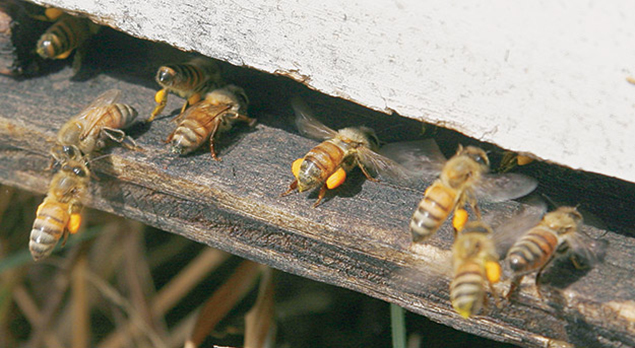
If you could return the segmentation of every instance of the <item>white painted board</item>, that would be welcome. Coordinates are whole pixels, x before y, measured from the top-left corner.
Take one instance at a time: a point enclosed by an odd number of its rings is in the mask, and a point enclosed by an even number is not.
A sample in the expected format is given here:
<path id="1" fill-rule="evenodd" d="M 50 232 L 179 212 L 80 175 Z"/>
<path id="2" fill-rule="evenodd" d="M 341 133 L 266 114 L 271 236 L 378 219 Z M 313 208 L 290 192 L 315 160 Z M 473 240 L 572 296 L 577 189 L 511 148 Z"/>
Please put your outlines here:
<path id="1" fill-rule="evenodd" d="M 484 141 L 491 142 L 507 149 L 531 153 L 540 158 L 571 167 L 635 182 L 635 86 L 626 79 L 635 76 L 635 4 L 632 0 L 546 1 L 513 2 L 501 0 L 487 1 L 403 0 L 349 1 L 268 0 L 260 1 L 232 0 L 98 0 L 37 0 L 38 3 L 91 14 L 94 19 L 138 37 L 165 42 L 186 50 L 195 50 L 211 57 L 269 72 L 291 71 L 311 87 L 331 95 L 340 96 L 371 108 L 443 125 Z"/>

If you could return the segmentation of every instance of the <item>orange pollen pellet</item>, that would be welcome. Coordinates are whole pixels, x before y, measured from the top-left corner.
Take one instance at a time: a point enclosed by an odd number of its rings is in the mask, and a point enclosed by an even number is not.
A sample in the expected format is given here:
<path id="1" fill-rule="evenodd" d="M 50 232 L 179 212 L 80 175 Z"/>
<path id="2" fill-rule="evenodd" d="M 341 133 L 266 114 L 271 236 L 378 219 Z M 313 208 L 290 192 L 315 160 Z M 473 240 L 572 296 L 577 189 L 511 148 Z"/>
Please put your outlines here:
<path id="1" fill-rule="evenodd" d="M 299 159 L 295 160 L 292 165 L 292 171 L 293 175 L 297 178 L 300 170 L 300 167 L 303 161 L 303 157 Z"/>
<path id="2" fill-rule="evenodd" d="M 457 209 L 454 214 L 452 222 L 453 226 L 457 231 L 461 231 L 466 223 L 468 219 L 468 214 L 466 210 L 464 209 Z"/>
<path id="3" fill-rule="evenodd" d="M 340 167 L 337 171 L 330 176 L 328 178 L 326 181 L 326 185 L 328 189 L 333 189 L 339 186 L 345 181 L 346 177 L 346 171 Z"/>
<path id="4" fill-rule="evenodd" d="M 533 160 L 533 159 L 527 156 L 522 155 L 518 155 L 517 158 L 517 164 L 521 166 L 526 165 L 534 161 Z"/>
<path id="5" fill-rule="evenodd" d="M 55 8 L 47 8 L 44 13 L 45 13 L 45 15 L 48 19 L 53 21 L 60 17 L 63 13 L 63 11 L 59 9 Z"/>
<path id="6" fill-rule="evenodd" d="M 502 271 L 499 263 L 495 261 L 487 261 L 485 265 L 486 276 L 491 283 L 495 283 L 499 282 Z"/>
<path id="7" fill-rule="evenodd" d="M 81 215 L 78 213 L 72 213 L 70 217 L 67 227 L 67 228 L 71 234 L 72 234 L 76 233 L 79 229 L 81 224 Z"/>

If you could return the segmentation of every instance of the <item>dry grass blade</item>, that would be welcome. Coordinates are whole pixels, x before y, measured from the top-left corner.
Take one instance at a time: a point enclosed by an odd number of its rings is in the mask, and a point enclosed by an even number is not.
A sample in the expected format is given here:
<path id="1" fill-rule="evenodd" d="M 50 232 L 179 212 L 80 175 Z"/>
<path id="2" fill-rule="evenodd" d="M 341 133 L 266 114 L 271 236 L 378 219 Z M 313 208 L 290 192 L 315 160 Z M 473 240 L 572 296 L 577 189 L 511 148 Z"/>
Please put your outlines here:
<path id="1" fill-rule="evenodd" d="M 214 269 L 224 262 L 230 255 L 217 249 L 207 248 L 185 268 L 161 290 L 153 300 L 152 307 L 152 311 L 155 316 L 162 316 L 180 300 L 187 293 L 206 276 Z"/>
<path id="2" fill-rule="evenodd" d="M 199 314 L 197 322 L 192 332 L 191 336 L 185 344 L 185 347 L 198 347 L 218 323 L 253 287 L 255 281 L 260 271 L 260 265 L 245 259 L 236 269 L 232 275 L 223 285 L 219 287 L 209 299 L 205 303 Z"/>
<path id="3" fill-rule="evenodd" d="M 90 339 L 90 319 L 89 314 L 90 308 L 88 300 L 88 293 L 86 287 L 85 276 L 88 266 L 86 254 L 82 254 L 78 259 L 74 266 L 72 274 L 71 294 L 73 327 L 72 334 L 72 348 L 81 348 L 88 347 Z"/>
<path id="4" fill-rule="evenodd" d="M 161 245 L 154 248 L 148 251 L 147 262 L 152 270 L 156 268 L 160 266 L 182 252 L 191 245 L 192 242 L 190 240 L 177 235 L 171 235 L 170 239 L 166 242 Z"/>
<path id="5" fill-rule="evenodd" d="M 35 303 L 31 297 L 28 293 L 24 285 L 20 284 L 13 289 L 13 299 L 18 307 L 25 316 L 30 323 L 35 323 L 41 315 Z M 49 331 L 45 334 L 44 341 L 45 345 L 50 348 L 63 347 L 62 343 L 60 342 L 54 332 Z"/>
<path id="6" fill-rule="evenodd" d="M 15 189 L 12 188 L 7 186 L 1 185 L 0 186 L 0 224 L 2 221 L 2 217 L 4 214 L 9 205 L 12 201 L 11 197 L 12 197 L 15 190 Z"/>
<path id="7" fill-rule="evenodd" d="M 57 288 L 52 290 L 50 296 L 47 300 L 40 316 L 33 323 L 33 329 L 31 337 L 27 345 L 29 347 L 39 347 L 42 340 L 47 332 L 50 325 L 53 321 L 54 316 L 62 302 L 65 294 L 69 286 L 70 280 L 70 273 L 73 268 L 72 266 L 78 258 L 80 248 L 74 247 L 64 261 L 56 281 Z"/>
<path id="8" fill-rule="evenodd" d="M 196 323 L 198 314 L 200 307 L 196 310 L 192 311 L 184 318 L 174 326 L 170 332 L 167 344 L 170 347 L 182 347 L 184 341 L 188 338 L 192 331 Z"/>
<path id="9" fill-rule="evenodd" d="M 273 345 L 275 333 L 274 308 L 274 293 L 273 270 L 267 266 L 263 271 L 263 275 L 260 282 L 258 296 L 254 305 L 245 316 L 245 332 L 244 347 L 248 348 L 263 347 L 269 347 Z"/>
<path id="10" fill-rule="evenodd" d="M 137 311 L 148 326 L 152 327 L 155 332 L 158 332 L 157 328 L 159 327 L 153 317 L 148 300 L 148 294 L 144 288 L 144 284 L 150 284 L 151 278 L 148 274 L 147 265 L 142 247 L 143 239 L 143 230 L 144 226 L 140 223 L 131 221 L 126 224 L 126 235 L 123 240 L 124 246 L 124 270 L 123 275 L 128 288 L 132 304 Z M 165 331 L 162 329 L 162 341 L 165 341 Z M 142 277 L 142 273 L 145 268 L 146 277 Z"/>
<path id="11" fill-rule="evenodd" d="M 128 315 L 130 324 L 138 330 L 145 334 L 145 335 L 152 343 L 154 347 L 163 348 L 161 347 L 167 348 L 159 336 L 153 330 L 135 309 L 126 298 L 121 295 L 118 291 L 96 275 L 88 271 L 86 273 L 86 279 L 90 281 L 99 291 L 100 293 L 112 303 L 116 304 L 120 308 Z"/>
<path id="12" fill-rule="evenodd" d="M 152 301 L 151 310 L 155 319 L 161 317 L 181 299 L 197 284 L 209 274 L 214 269 L 224 262 L 230 255 L 217 249 L 205 248 L 190 264 L 159 291 Z M 126 336 L 129 335 L 131 330 L 135 330 L 134 326 L 130 325 L 118 326 L 118 329 L 103 340 L 98 347 L 103 348 L 112 348 L 121 346 Z"/>

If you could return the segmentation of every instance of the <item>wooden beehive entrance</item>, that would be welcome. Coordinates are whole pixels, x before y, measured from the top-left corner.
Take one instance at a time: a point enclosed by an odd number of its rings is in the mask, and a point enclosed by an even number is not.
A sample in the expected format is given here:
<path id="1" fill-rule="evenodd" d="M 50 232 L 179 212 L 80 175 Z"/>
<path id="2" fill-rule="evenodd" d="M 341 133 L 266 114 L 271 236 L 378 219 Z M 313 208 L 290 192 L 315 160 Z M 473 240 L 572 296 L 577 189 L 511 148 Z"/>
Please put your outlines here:
<path id="1" fill-rule="evenodd" d="M 635 242 L 624 227 L 633 225 L 635 188 L 632 184 L 540 163 L 518 169 L 541 180 L 540 191 L 555 200 L 587 209 L 605 220 L 609 231 L 589 227 L 589 235 L 610 242 L 605 262 L 587 272 L 567 278 L 568 267 L 555 268 L 548 279 L 563 279 L 553 286 L 553 296 L 541 300 L 530 286 L 501 309 L 491 308 L 485 316 L 470 320 L 461 319 L 452 309 L 448 299 L 448 278 L 430 283 L 397 282 L 393 274 L 401 268 L 420 264 L 422 272 L 450 248 L 452 233 L 447 224 L 429 244 L 430 255 L 415 255 L 410 249 L 407 223 L 423 191 L 367 181 L 356 170 L 346 184 L 329 194 L 319 209 L 311 208 L 316 194 L 300 194 L 279 198 L 292 180 L 290 164 L 316 144 L 296 134 L 288 99 L 297 94 L 307 101 L 324 123 L 333 128 L 362 124 L 376 129 L 382 141 L 390 142 L 421 138 L 423 130 L 420 122 L 373 112 L 356 105 L 316 93 L 291 80 L 221 63 L 227 80 L 244 88 L 251 100 L 250 114 L 260 122 L 254 129 L 239 127 L 222 137 L 217 148 L 223 162 L 213 162 L 205 146 L 190 156 L 175 157 L 163 142 L 174 126 L 168 120 L 177 114 L 183 101 L 172 95 L 163 116 L 149 125 L 139 124 L 129 132 L 145 151 L 135 152 L 120 148 L 107 149 L 111 156 L 92 164 L 101 181 L 92 183 L 92 200 L 86 205 L 143 222 L 278 269 L 348 288 L 394 303 L 438 321 L 481 336 L 525 346 L 544 346 L 549 338 L 564 340 L 583 346 L 635 345 L 633 318 L 626 314 L 634 307 L 635 271 L 631 263 Z M 39 77 L 20 80 L 0 76 L 0 182 L 43 194 L 50 178 L 48 150 L 53 144 L 55 133 L 65 121 L 102 92 L 115 87 L 123 91 L 123 101 L 134 106 L 145 120 L 154 106 L 154 94 L 158 88 L 153 78 L 158 65 L 185 60 L 189 55 L 163 44 L 145 41 L 105 28 L 94 39 L 81 71 L 76 76 L 67 65 L 55 64 L 55 70 Z M 440 128 L 426 132 L 435 136 L 447 156 L 460 144 L 478 144 L 490 150 L 496 164 L 502 154 L 497 148 Z M 483 207 L 508 217 L 520 204 L 512 203 Z"/>

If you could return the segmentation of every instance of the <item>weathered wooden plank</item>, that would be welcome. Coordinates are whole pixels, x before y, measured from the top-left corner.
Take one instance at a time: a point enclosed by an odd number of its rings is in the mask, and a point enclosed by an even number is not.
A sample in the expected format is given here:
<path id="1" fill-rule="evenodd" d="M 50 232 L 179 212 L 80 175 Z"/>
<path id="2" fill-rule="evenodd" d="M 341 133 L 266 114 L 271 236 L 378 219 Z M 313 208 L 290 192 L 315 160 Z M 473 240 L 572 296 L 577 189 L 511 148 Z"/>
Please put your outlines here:
<path id="1" fill-rule="evenodd" d="M 316 2 L 272 0 L 255 2 L 244 0 L 194 1 L 139 0 L 133 1 L 33 0 L 38 3 L 90 14 L 95 20 L 139 37 L 167 43 L 236 64 L 291 76 L 329 95 L 343 97 L 374 109 L 440 124 L 511 150 L 530 152 L 541 158 L 577 168 L 635 181 L 635 160 L 622 150 L 635 148 L 632 98 L 635 88 L 625 80 L 634 74 L 635 47 L 632 43 L 635 22 L 623 15 L 632 9 L 632 1 L 624 0 L 581 2 L 577 1 L 516 3 L 513 7 L 505 0 L 491 1 L 486 4 L 451 1 L 382 0 L 371 3 L 344 3 L 334 0 Z"/>
<path id="2" fill-rule="evenodd" d="M 174 157 L 162 142 L 172 129 L 166 117 L 134 128 L 131 133 L 145 152 L 134 152 L 119 148 L 110 149 L 111 156 L 93 163 L 92 168 L 102 180 L 92 183 L 89 206 L 135 219 L 282 270 L 356 290 L 397 304 L 455 328 L 493 339 L 530 347 L 546 346 L 549 338 L 565 340 L 581 346 L 621 347 L 635 345 L 634 305 L 635 270 L 632 264 L 635 242 L 632 235 L 588 228 L 590 235 L 609 240 L 606 261 L 588 272 L 576 272 L 565 262 L 544 275 L 552 282 L 542 286 L 550 290 L 545 300 L 539 298 L 530 286 L 524 287 L 519 295 L 500 309 L 493 307 L 483 316 L 469 320 L 462 319 L 452 310 L 448 300 L 448 280 L 427 269 L 440 262 L 447 262 L 452 235 L 447 226 L 428 244 L 416 252 L 410 249 L 407 223 L 422 191 L 364 181 L 361 173 L 354 174 L 317 209 L 310 208 L 315 197 L 306 193 L 280 198 L 291 180 L 290 163 L 313 146 L 315 142 L 298 136 L 290 120 L 291 111 L 287 104 L 288 97 L 296 93 L 303 95 L 319 112 L 319 117 L 333 127 L 363 123 L 376 128 L 385 140 L 415 139 L 422 129 L 418 123 L 396 117 L 381 117 L 350 104 L 329 100 L 285 80 L 246 70 L 223 65 L 229 80 L 245 87 L 253 102 L 251 112 L 260 122 L 254 130 L 243 127 L 223 136 L 219 150 L 222 162 L 214 162 L 205 148 L 187 157 Z M 184 56 L 168 47 L 136 40 L 108 31 L 96 37 L 93 55 L 78 78 L 67 68 L 43 77 L 19 81 L 0 76 L 0 182 L 44 193 L 51 173 L 45 171 L 49 161 L 47 153 L 59 128 L 66 120 L 103 91 L 116 87 L 123 91 L 123 101 L 132 104 L 145 118 L 154 107 L 153 97 L 156 87 L 152 79 L 158 64 Z M 568 193 L 574 200 L 579 192 L 588 192 L 592 200 L 609 211 L 632 204 L 633 186 L 596 177 L 592 181 L 569 170 L 555 178 L 545 177 L 544 190 L 549 191 L 559 186 L 578 188 Z M 429 283 L 395 276 L 401 268 L 418 267 Z M 518 204 L 510 203 L 494 207 L 485 205 L 483 209 L 508 215 Z M 181 101 L 172 96 L 166 110 L 177 111 Z M 533 167 L 552 175 L 559 172 L 546 164 Z M 616 185 L 625 189 L 617 193 L 603 191 Z M 440 129 L 440 142 L 452 143 Z M 625 219 L 615 226 L 627 226 Z"/>

